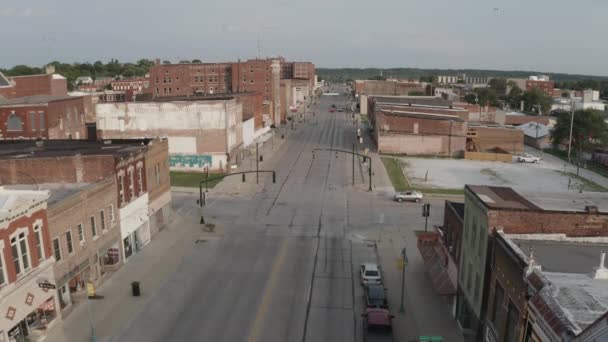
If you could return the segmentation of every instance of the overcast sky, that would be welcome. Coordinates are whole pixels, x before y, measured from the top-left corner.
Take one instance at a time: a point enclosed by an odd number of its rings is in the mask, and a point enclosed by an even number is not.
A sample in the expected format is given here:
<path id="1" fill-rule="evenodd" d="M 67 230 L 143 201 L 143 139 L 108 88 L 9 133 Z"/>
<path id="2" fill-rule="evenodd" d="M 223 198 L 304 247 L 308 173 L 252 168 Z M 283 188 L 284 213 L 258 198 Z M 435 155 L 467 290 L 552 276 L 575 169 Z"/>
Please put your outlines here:
<path id="1" fill-rule="evenodd" d="M 464 68 L 509 70 L 532 70 L 599 75 L 608 75 L 608 45 L 606 41 L 608 0 L 433 0 L 255 0 L 104 0 L 100 1 L 52 0 L 1 0 L 0 5 L 0 67 L 10 67 L 16 64 L 42 65 L 52 60 L 72 62 L 118 59 L 122 61 L 134 61 L 140 58 L 159 58 L 172 60 L 200 58 L 204 61 L 219 61 L 256 57 L 259 36 L 262 56 L 281 55 L 293 60 L 310 60 L 320 67 L 385 67 Z"/>

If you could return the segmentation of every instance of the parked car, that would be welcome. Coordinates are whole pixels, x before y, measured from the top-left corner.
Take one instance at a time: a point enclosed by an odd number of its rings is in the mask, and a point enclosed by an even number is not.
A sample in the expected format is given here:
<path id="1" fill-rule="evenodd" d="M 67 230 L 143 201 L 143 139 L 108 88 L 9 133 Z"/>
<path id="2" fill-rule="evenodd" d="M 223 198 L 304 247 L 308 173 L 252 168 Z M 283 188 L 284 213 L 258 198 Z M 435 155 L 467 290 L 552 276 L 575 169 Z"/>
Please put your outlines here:
<path id="1" fill-rule="evenodd" d="M 338 110 L 336 111 L 340 112 L 344 112 L 344 109 L 342 108 L 338 108 Z"/>
<path id="2" fill-rule="evenodd" d="M 379 284 L 369 284 L 365 290 L 366 304 L 368 308 L 371 307 L 371 308 L 375 307 L 382 308 L 388 308 L 388 304 L 386 295 L 386 291 L 383 285 Z"/>
<path id="3" fill-rule="evenodd" d="M 390 332 L 392 329 L 392 320 L 394 317 L 387 309 L 381 308 L 367 308 L 362 316 L 364 317 L 364 326 L 368 333 L 373 332 Z"/>
<path id="4" fill-rule="evenodd" d="M 538 163 L 541 159 L 542 158 L 538 157 L 526 153 L 523 155 L 521 155 L 517 157 L 518 162 L 525 163 Z"/>
<path id="5" fill-rule="evenodd" d="M 366 286 L 372 284 L 382 284 L 382 277 L 380 267 L 375 263 L 365 263 L 360 266 L 361 281 L 362 285 Z"/>
<path id="6" fill-rule="evenodd" d="M 411 191 L 399 192 L 395 193 L 394 198 L 394 200 L 398 202 L 409 201 L 413 201 L 417 203 L 421 201 L 423 198 L 423 194 L 420 192 L 413 190 Z"/>
<path id="7" fill-rule="evenodd" d="M 334 113 L 335 111 L 335 107 L 334 109 L 333 107 L 329 109 L 329 112 Z"/>

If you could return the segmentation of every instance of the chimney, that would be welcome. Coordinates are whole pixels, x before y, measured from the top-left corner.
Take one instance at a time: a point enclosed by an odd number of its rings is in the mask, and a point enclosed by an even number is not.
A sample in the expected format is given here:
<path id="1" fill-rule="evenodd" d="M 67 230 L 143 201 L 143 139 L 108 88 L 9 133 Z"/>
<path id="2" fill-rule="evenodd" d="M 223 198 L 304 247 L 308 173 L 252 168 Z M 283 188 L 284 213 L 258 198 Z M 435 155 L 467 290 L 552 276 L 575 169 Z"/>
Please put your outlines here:
<path id="1" fill-rule="evenodd" d="M 594 279 L 597 279 L 608 280 L 608 270 L 605 266 L 605 261 L 606 253 L 602 251 L 600 259 L 600 264 L 597 270 L 596 271 Z"/>

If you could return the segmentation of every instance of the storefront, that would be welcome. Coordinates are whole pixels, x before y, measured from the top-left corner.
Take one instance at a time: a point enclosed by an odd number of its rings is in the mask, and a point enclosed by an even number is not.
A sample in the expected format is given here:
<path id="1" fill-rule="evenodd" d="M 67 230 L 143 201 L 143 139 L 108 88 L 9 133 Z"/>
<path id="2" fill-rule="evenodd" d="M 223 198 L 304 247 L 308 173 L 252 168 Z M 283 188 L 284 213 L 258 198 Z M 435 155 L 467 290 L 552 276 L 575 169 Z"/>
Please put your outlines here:
<path id="1" fill-rule="evenodd" d="M 41 340 L 49 327 L 59 321 L 58 303 L 57 292 L 53 289 L 42 288 L 39 284 L 44 283 L 55 286 L 55 279 L 53 275 L 51 264 L 54 259 L 48 259 L 40 266 L 40 271 L 35 271 L 19 281 L 18 287 L 16 283 L 10 284 L 2 289 L 3 294 L 0 299 L 0 341 L 20 342 Z"/>
<path id="2" fill-rule="evenodd" d="M 100 275 L 102 279 L 116 271 L 120 267 L 122 263 L 121 250 L 121 242 L 117 240 L 111 240 L 107 245 L 103 246 L 99 249 L 99 261 Z"/>
<path id="3" fill-rule="evenodd" d="M 85 292 L 86 290 L 86 284 L 91 278 L 91 269 L 89 259 L 87 258 L 79 264 L 74 267 L 66 273 L 57 278 L 57 286 L 60 310 L 65 315 L 74 303 L 76 304 L 86 298 Z"/>
<path id="4" fill-rule="evenodd" d="M 135 254 L 150 242 L 151 238 L 148 211 L 148 194 L 146 193 L 139 197 L 120 209 L 120 226 L 123 251 L 123 259 L 126 263 L 131 256 Z"/>

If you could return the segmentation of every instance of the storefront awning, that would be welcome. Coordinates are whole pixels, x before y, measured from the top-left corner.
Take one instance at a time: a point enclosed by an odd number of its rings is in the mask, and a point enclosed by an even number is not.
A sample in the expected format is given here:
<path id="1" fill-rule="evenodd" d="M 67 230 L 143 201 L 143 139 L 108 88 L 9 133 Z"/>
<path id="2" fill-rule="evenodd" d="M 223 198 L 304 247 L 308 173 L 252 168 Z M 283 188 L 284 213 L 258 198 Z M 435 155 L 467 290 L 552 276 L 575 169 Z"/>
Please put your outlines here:
<path id="1" fill-rule="evenodd" d="M 456 285 L 449 276 L 448 267 L 449 260 L 447 254 L 445 254 L 439 242 L 439 237 L 437 233 L 427 233 L 418 235 L 418 241 L 417 245 L 426 267 L 435 290 L 439 295 L 456 295 Z"/>

